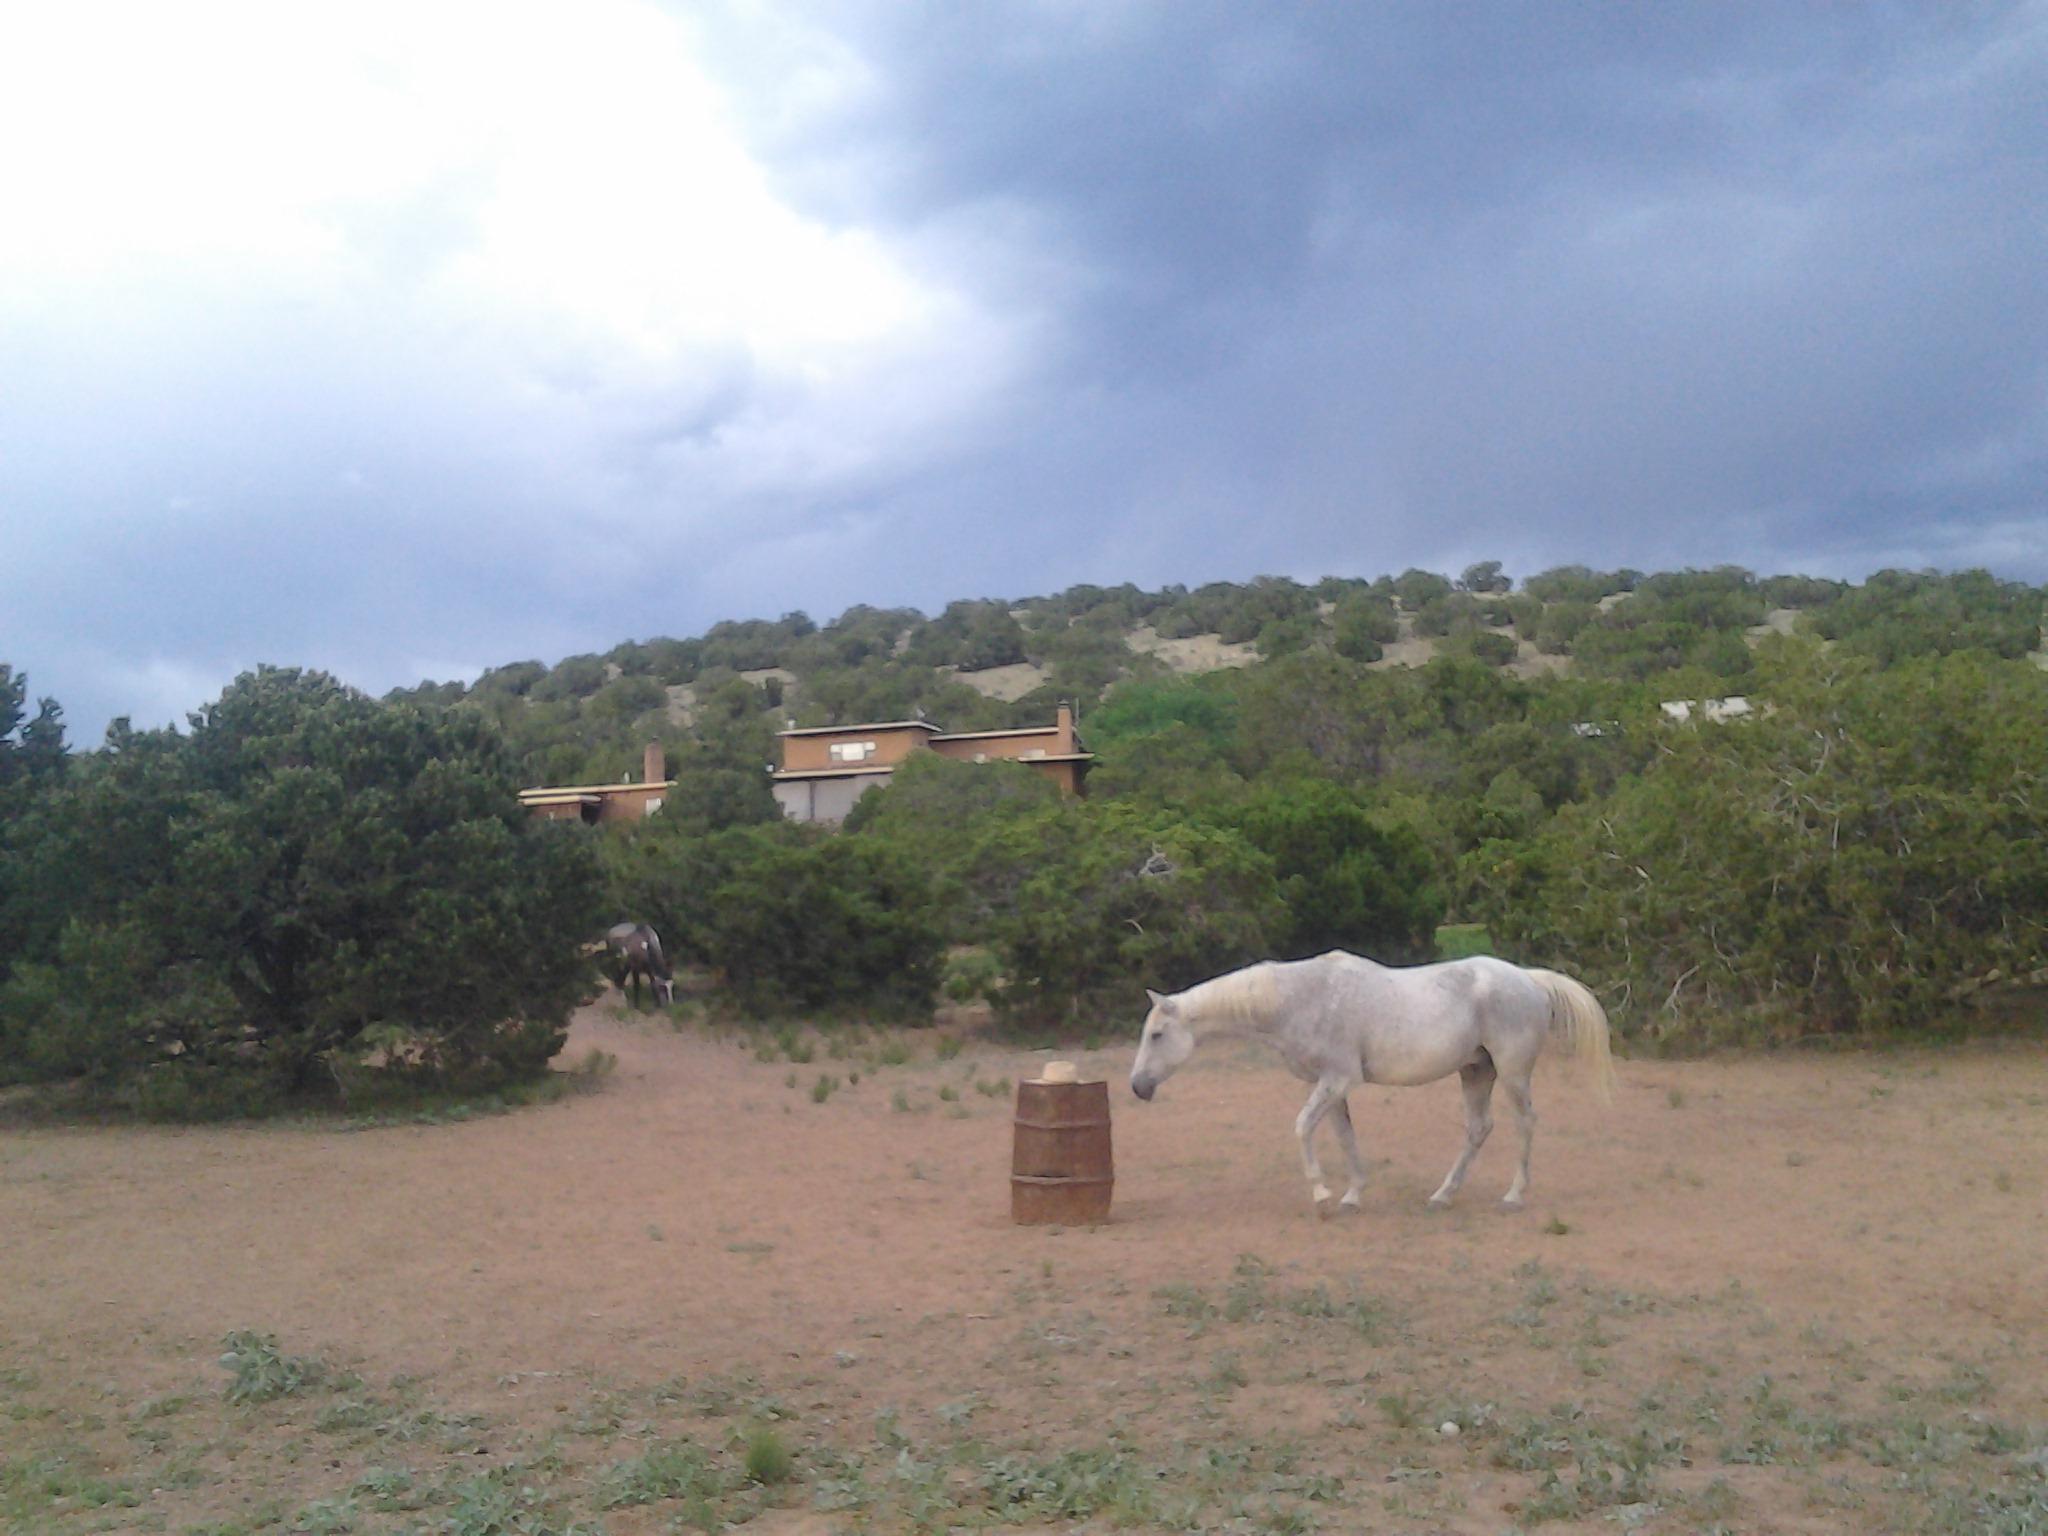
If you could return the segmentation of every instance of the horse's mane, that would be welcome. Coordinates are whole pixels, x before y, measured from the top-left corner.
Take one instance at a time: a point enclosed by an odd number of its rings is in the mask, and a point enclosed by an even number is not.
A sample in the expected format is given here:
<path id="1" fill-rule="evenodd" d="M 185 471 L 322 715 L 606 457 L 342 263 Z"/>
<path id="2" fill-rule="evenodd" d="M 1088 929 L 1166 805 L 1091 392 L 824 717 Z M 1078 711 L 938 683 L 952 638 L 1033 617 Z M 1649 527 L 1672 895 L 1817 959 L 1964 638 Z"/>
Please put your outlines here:
<path id="1" fill-rule="evenodd" d="M 1179 994 L 1176 1000 L 1188 1017 L 1247 1026 L 1260 1024 L 1270 1017 L 1278 1003 L 1277 981 L 1270 963 L 1259 963 L 1199 984 Z"/>

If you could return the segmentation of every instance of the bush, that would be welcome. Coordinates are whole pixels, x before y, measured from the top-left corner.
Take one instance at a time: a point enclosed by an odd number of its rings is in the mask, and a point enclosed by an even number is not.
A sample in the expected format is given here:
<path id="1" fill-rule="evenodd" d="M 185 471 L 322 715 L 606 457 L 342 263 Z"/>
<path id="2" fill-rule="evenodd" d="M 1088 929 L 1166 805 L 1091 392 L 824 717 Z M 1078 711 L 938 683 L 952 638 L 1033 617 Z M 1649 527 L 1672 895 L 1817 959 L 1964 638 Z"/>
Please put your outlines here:
<path id="1" fill-rule="evenodd" d="M 1377 662 L 1384 655 L 1383 646 L 1399 637 L 1399 623 L 1392 605 L 1383 598 L 1365 594 L 1347 596 L 1337 603 L 1333 616 L 1333 648 L 1339 655 L 1361 663 Z"/>
<path id="2" fill-rule="evenodd" d="M 1434 932 L 1444 913 L 1444 897 L 1423 841 L 1408 827 L 1377 818 L 1350 795 L 1327 781 L 1310 779 L 1265 783 L 1225 816 L 1229 825 L 1272 862 L 1286 919 L 1272 931 L 1277 954 L 1302 959 L 1337 947 L 1389 962 L 1427 959 L 1433 950 Z"/>
<path id="3" fill-rule="evenodd" d="M 1817 658 L 1806 646 L 1782 643 L 1768 651 L 1770 713 L 1744 722 L 1672 728 L 1651 764 L 1601 799 L 1564 808 L 1527 846 L 1504 856 L 1488 877 L 1492 931 L 1518 953 L 1554 956 L 1609 992 L 1624 1028 L 1650 1037 L 1698 1043 L 1718 1016 L 1743 1015 L 1756 1027 L 1786 1033 L 1926 1028 L 1954 1010 L 1956 995 L 1992 975 L 2026 974 L 2048 960 L 2048 677 L 2027 664 L 1957 656 L 1882 673 Z"/>
<path id="4" fill-rule="evenodd" d="M 1035 815 L 1059 801 L 1059 789 L 1022 763 L 965 763 L 921 752 L 897 768 L 887 785 L 862 797 L 845 823 L 845 834 L 878 844 L 919 870 L 931 884 L 934 902 L 950 942 L 974 943 L 993 906 L 1007 899 L 1006 889 L 972 858 L 975 841 L 989 829 Z"/>
<path id="5" fill-rule="evenodd" d="M 767 1012 L 825 1008 L 917 1022 L 928 1020 L 937 991 L 944 936 L 930 881 L 909 861 L 869 840 L 830 836 L 821 841 L 795 844 L 759 837 L 713 894 L 709 941 L 710 954 L 740 999 Z"/>
<path id="6" fill-rule="evenodd" d="M 1471 635 L 1468 643 L 1470 652 L 1474 658 L 1487 665 L 1498 667 L 1507 665 L 1517 657 L 1518 647 L 1513 637 L 1488 630 L 1482 630 Z"/>
<path id="7" fill-rule="evenodd" d="M 415 1069 L 517 1076 L 541 1071 L 556 1049 L 588 975 L 576 951 L 596 900 L 596 868 L 581 830 L 536 824 L 517 803 L 510 759 L 481 715 L 380 704 L 319 674 L 265 669 L 243 676 L 194 721 L 190 734 L 111 732 L 109 750 L 83 764 L 14 837 L 21 893 L 58 925 L 55 938 L 0 991 L 0 1054 L 18 1077 L 84 1076 L 96 1092 L 142 1078 L 154 1103 L 219 1101 L 200 1087 L 206 1075 L 268 1078 L 274 1092 L 331 1091 L 330 1059 L 379 1038 L 388 1054 Z"/>
<path id="8" fill-rule="evenodd" d="M 1015 893 L 990 915 L 986 938 L 1001 960 L 1005 979 L 994 1000 L 1003 1012 L 1035 1023 L 1057 1023 L 1127 1015 L 1142 1002 L 1142 987 L 1175 990 L 1265 956 L 1284 921 L 1269 861 L 1229 829 L 1196 825 L 1164 812 L 1122 803 L 1066 802 L 988 833 L 974 852 L 981 869 Z"/>

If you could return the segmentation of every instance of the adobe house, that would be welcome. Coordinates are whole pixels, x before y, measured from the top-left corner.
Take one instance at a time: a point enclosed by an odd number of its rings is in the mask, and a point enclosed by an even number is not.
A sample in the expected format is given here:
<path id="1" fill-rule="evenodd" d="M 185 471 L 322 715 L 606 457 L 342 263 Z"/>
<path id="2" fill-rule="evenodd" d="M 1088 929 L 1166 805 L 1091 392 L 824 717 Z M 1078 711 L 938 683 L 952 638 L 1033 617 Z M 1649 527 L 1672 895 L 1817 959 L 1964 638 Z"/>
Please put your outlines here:
<path id="1" fill-rule="evenodd" d="M 787 819 L 835 823 L 844 819 L 861 794 L 888 781 L 895 767 L 914 752 L 928 750 L 945 757 L 972 762 L 1021 761 L 1071 795 L 1082 793 L 1085 773 L 1094 760 L 1076 734 L 1071 708 L 1061 704 L 1054 725 L 948 735 L 924 720 L 786 730 L 780 733 L 782 764 L 772 772 L 773 792 Z"/>
<path id="2" fill-rule="evenodd" d="M 519 803 L 542 820 L 579 820 L 587 824 L 642 819 L 659 810 L 674 781 L 666 776 L 664 751 L 659 743 L 649 743 L 643 753 L 643 780 L 607 784 L 537 788 L 520 791 Z"/>

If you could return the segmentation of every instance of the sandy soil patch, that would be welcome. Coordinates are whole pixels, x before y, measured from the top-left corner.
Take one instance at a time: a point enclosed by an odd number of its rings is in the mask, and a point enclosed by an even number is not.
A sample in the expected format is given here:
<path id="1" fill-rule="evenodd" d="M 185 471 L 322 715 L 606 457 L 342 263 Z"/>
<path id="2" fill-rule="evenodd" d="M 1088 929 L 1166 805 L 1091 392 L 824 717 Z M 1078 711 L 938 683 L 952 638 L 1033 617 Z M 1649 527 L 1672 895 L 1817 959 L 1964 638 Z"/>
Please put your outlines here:
<path id="1" fill-rule="evenodd" d="M 1771 635 L 1790 636 L 1794 634 L 1799 614 L 1798 610 L 1787 608 L 1776 608 L 1768 611 L 1762 624 L 1745 629 L 1745 641 L 1753 647 Z"/>
<path id="2" fill-rule="evenodd" d="M 1572 670 L 1571 656 L 1542 652 L 1533 641 L 1517 637 L 1517 655 L 1507 668 L 1513 675 L 1522 678 L 1566 675 Z"/>
<path id="3" fill-rule="evenodd" d="M 954 672 L 957 679 L 987 697 L 1006 702 L 1012 702 L 1042 687 L 1049 675 L 1046 669 L 1026 662 L 972 671 Z"/>
<path id="4" fill-rule="evenodd" d="M 1176 672 L 1186 674 L 1249 666 L 1259 659 L 1256 646 L 1248 642 L 1226 643 L 1216 632 L 1177 638 L 1163 638 L 1150 625 L 1137 627 L 1127 635 L 1127 643 L 1133 651 L 1154 657 Z"/>
<path id="5" fill-rule="evenodd" d="M 1405 667 L 1420 667 L 1426 665 L 1436 654 L 1437 645 L 1434 637 L 1423 637 L 1416 634 L 1413 616 L 1405 611 L 1397 613 L 1397 635 L 1394 640 L 1385 644 L 1380 660 L 1367 665 L 1376 668 Z"/>
<path id="6" fill-rule="evenodd" d="M 1433 1218 L 1423 1205 L 1462 1136 L 1457 1085 L 1359 1092 L 1353 1106 L 1375 1172 L 1362 1217 L 1320 1223 L 1307 1206 L 1291 1134 L 1300 1088 L 1256 1056 L 1222 1050 L 1194 1064 L 1147 1106 L 1117 1095 L 1115 1220 L 1097 1231 L 1020 1230 L 1007 1221 L 1010 1090 L 1044 1056 L 976 1042 L 955 1060 L 763 1062 L 744 1041 L 591 1009 L 580 1016 L 571 1047 L 615 1053 L 618 1071 L 591 1095 L 494 1119 L 357 1132 L 320 1128 L 0 1129 L 0 1365 L 76 1386 L 78 1408 L 219 1381 L 212 1361 L 229 1329 L 262 1328 L 375 1376 L 425 1379 L 442 1398 L 486 1405 L 505 1435 L 552 1433 L 589 1395 L 739 1377 L 789 1395 L 804 1443 L 870 1442 L 875 1414 L 936 1435 L 957 1411 L 993 1443 L 1056 1446 L 1116 1433 L 1146 1447 L 1298 1441 L 1301 1464 L 1369 1481 L 1402 1455 L 1418 1486 L 1375 1495 L 1391 1529 L 1497 1531 L 1538 1482 L 1475 1443 L 1414 1439 L 1402 1416 L 1468 1395 L 1502 1420 L 1570 1400 L 1627 1424 L 1642 1393 L 1753 1395 L 1759 1374 L 1806 1398 L 1849 1404 L 1966 1381 L 1979 1410 L 2024 1420 L 2048 1415 L 2048 1059 L 2040 1049 L 1623 1065 L 1620 1101 L 1604 1111 L 1557 1074 L 1543 1074 L 1532 1209 L 1510 1218 L 1493 1209 L 1513 1152 L 1505 1114 L 1457 1210 Z M 1803 1510 L 1822 1480 L 1783 1493 L 1781 1468 L 1722 1468 L 1760 1529 L 1846 1529 Z M 1129 1062 L 1121 1048 L 1070 1054 L 1114 1083 Z M 1708 1479 L 1668 1473 L 1674 1500 Z"/>

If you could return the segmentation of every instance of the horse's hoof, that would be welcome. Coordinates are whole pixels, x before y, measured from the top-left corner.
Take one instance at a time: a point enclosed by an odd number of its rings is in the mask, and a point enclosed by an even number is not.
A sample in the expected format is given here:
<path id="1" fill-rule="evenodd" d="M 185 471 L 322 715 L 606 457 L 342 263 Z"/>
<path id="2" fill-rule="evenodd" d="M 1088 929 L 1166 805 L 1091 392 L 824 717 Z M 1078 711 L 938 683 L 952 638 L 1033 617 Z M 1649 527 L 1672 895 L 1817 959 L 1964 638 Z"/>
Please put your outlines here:
<path id="1" fill-rule="evenodd" d="M 1312 1193 L 1312 1199 L 1318 1218 L 1327 1220 L 1336 1212 L 1336 1202 L 1333 1193 L 1325 1187 L 1317 1186 Z"/>
<path id="2" fill-rule="evenodd" d="M 1347 1197 L 1339 1201 L 1337 1214 L 1343 1217 L 1353 1217 L 1360 1215 L 1362 1207 L 1359 1199 Z"/>
<path id="3" fill-rule="evenodd" d="M 1503 1198 L 1499 1205 L 1503 1214 L 1517 1214 L 1525 1209 L 1525 1201 L 1518 1199 Z"/>
<path id="4" fill-rule="evenodd" d="M 1431 1214 L 1437 1214 L 1449 1211 L 1452 1203 L 1449 1197 L 1432 1197 L 1427 1201 L 1426 1210 Z"/>

